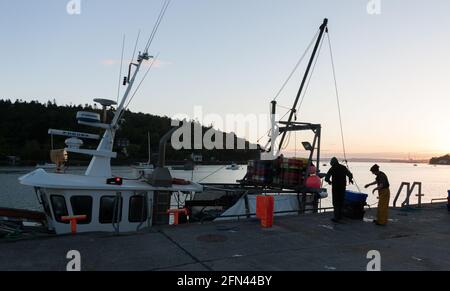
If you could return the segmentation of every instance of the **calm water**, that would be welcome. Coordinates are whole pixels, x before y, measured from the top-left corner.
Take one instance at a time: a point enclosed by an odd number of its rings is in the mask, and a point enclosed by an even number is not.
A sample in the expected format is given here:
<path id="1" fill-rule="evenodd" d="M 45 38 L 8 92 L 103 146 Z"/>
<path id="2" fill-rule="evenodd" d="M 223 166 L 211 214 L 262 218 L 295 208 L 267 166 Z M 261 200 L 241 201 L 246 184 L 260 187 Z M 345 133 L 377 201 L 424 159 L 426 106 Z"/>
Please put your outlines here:
<path id="1" fill-rule="evenodd" d="M 447 192 L 450 188 L 450 166 L 433 166 L 425 164 L 419 164 L 416 168 L 412 164 L 390 163 L 380 163 L 380 168 L 388 175 L 391 185 L 391 205 L 401 181 L 410 182 L 418 181 L 423 183 L 423 201 L 429 202 L 434 198 L 447 198 Z M 6 207 L 23 208 L 36 210 L 40 210 L 40 206 L 37 201 L 33 189 L 19 184 L 17 178 L 35 169 L 33 168 L 0 168 L 0 207 Z M 194 172 L 188 171 L 173 171 L 172 174 L 175 177 L 213 183 L 222 182 L 232 183 L 244 176 L 246 171 L 246 166 L 239 170 L 227 170 L 221 166 L 199 166 Z M 369 189 L 363 189 L 364 185 L 374 180 L 374 176 L 370 173 L 369 168 L 374 163 L 351 163 L 350 167 L 361 190 L 369 195 L 368 204 L 375 204 L 377 201 L 376 195 L 371 195 Z M 115 167 L 113 170 L 114 174 L 125 177 L 131 177 L 132 173 L 131 169 L 127 167 Z M 83 173 L 84 168 L 73 168 L 67 172 L 74 173 Z M 331 199 L 328 198 L 322 201 L 322 206 L 326 207 L 331 205 Z M 321 166 L 321 171 L 325 172 L 330 168 Z M 348 189 L 357 190 L 356 186 L 351 185 Z M 405 194 L 399 197 L 399 202 L 403 201 Z M 413 202 L 417 201 L 417 197 L 412 197 Z"/>

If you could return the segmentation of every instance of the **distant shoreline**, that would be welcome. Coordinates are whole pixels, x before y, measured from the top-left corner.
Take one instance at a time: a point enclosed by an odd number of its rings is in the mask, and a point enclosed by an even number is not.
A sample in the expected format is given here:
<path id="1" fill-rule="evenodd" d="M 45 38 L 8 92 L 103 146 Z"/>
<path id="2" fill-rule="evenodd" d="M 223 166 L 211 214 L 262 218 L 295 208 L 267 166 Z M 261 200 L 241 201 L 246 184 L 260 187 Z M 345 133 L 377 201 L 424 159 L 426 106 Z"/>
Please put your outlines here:
<path id="1" fill-rule="evenodd" d="M 349 159 L 348 162 L 351 163 L 387 163 L 410 164 L 421 164 L 434 165 L 425 160 L 415 161 L 393 160 L 375 159 Z M 247 165 L 247 162 L 243 161 L 217 161 L 213 162 L 198 162 L 193 164 L 203 166 L 218 166 L 229 165 L 233 163 L 240 165 Z M 5 168 L 26 168 L 35 167 L 37 163 L 27 163 L 12 165 L 5 163 L 0 163 L 0 167 Z M 137 163 L 112 163 L 111 166 L 116 167 L 131 167 L 137 165 Z M 69 164 L 69 167 L 87 167 L 89 164 L 89 162 L 75 162 Z M 184 165 L 187 161 L 167 161 L 166 164 L 168 166 L 175 166 Z M 319 164 L 329 164 L 329 160 L 321 160 Z M 445 164 L 438 164 L 441 165 L 447 165 Z"/>

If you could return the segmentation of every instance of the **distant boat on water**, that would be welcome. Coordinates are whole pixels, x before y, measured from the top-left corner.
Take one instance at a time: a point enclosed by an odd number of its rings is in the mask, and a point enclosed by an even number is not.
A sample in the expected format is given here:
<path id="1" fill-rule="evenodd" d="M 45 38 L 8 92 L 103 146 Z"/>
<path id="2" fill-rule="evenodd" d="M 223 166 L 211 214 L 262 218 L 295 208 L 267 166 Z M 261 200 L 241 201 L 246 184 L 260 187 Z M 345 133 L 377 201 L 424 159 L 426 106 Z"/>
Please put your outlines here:
<path id="1" fill-rule="evenodd" d="M 240 168 L 240 166 L 238 164 L 234 163 L 233 163 L 225 168 L 228 170 L 239 170 Z"/>

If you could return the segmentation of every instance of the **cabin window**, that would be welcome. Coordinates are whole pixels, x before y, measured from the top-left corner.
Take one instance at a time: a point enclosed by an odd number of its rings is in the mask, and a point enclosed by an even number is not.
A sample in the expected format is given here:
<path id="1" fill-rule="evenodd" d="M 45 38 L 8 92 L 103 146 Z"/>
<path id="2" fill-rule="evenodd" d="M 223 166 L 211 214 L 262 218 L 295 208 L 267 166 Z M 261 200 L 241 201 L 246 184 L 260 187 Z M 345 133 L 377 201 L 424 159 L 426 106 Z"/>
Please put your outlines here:
<path id="1" fill-rule="evenodd" d="M 144 195 L 136 195 L 130 197 L 129 206 L 129 221 L 132 222 L 142 222 L 146 220 L 147 220 L 147 202 Z"/>
<path id="2" fill-rule="evenodd" d="M 69 224 L 69 221 L 62 221 L 61 217 L 66 216 L 68 216 L 68 212 L 66 202 L 64 196 L 58 195 L 51 195 L 51 197 L 50 197 L 54 215 L 57 222 Z"/>
<path id="3" fill-rule="evenodd" d="M 87 216 L 86 220 L 81 220 L 76 223 L 81 224 L 88 224 L 91 222 L 92 216 L 92 210 L 93 200 L 91 196 L 72 196 L 70 199 L 71 204 L 73 213 L 75 215 L 85 215 Z"/>
<path id="4" fill-rule="evenodd" d="M 50 207 L 46 194 L 41 190 L 38 190 L 39 196 L 40 196 L 40 200 L 41 202 L 45 213 L 48 217 L 52 218 Z"/>
<path id="5" fill-rule="evenodd" d="M 122 197 L 112 196 L 102 196 L 100 202 L 100 207 L 99 222 L 103 224 L 109 223 L 113 223 L 113 218 L 114 216 L 114 223 L 121 221 L 122 211 L 121 212 L 122 204 Z"/>

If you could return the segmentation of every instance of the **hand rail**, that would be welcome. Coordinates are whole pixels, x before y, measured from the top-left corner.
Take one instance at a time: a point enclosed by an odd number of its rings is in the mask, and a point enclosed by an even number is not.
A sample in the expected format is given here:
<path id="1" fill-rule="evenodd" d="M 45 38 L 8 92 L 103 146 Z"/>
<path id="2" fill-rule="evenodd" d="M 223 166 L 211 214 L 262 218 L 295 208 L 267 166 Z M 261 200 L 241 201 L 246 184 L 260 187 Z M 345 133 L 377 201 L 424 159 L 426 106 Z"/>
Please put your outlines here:
<path id="1" fill-rule="evenodd" d="M 122 209 L 121 196 L 121 192 L 116 192 L 116 196 L 114 200 L 113 213 L 112 221 L 112 225 L 117 235 L 120 231 L 120 224 Z M 117 222 L 114 221 L 117 219 Z"/>
<path id="2" fill-rule="evenodd" d="M 432 204 L 436 201 L 448 201 L 448 198 L 434 198 L 436 199 L 431 199 L 431 204 Z"/>
<path id="3" fill-rule="evenodd" d="M 407 190 L 406 196 L 405 200 L 401 203 L 401 207 L 410 206 L 410 197 L 417 185 L 418 189 L 418 193 L 414 196 L 418 196 L 418 206 L 420 209 L 422 202 L 422 198 L 424 195 L 422 192 L 422 183 L 420 182 L 414 182 L 413 181 L 412 186 L 410 182 L 402 182 L 398 190 L 394 200 L 393 203 L 393 207 L 396 207 L 396 204 L 400 194 L 401 194 L 404 187 L 406 186 Z"/>

